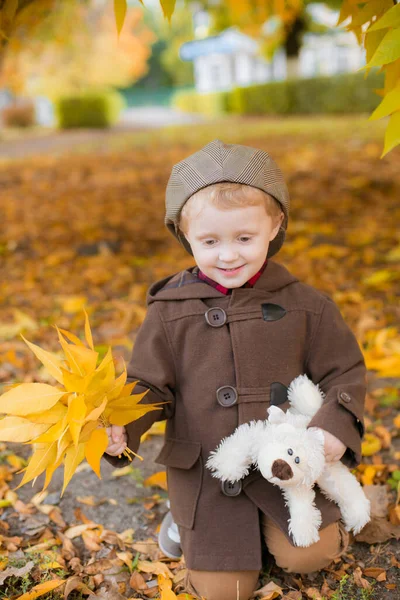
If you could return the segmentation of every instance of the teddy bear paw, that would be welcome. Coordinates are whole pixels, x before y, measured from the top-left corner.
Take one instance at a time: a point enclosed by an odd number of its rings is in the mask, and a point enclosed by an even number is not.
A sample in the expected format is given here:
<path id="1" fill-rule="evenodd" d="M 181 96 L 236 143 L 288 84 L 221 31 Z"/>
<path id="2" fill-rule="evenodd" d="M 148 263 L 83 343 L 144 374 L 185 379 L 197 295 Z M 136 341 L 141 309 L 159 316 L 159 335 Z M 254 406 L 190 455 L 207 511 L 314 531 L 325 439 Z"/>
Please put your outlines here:
<path id="1" fill-rule="evenodd" d="M 346 509 L 342 509 L 342 517 L 347 531 L 351 531 L 355 534 L 358 534 L 365 526 L 370 520 L 370 503 L 365 497 L 365 501 L 362 506 L 356 504 L 353 509 L 349 509 L 347 506 Z"/>
<path id="2" fill-rule="evenodd" d="M 307 547 L 315 543 L 320 539 L 317 527 L 305 521 L 293 523 L 293 518 L 289 523 L 289 533 L 291 533 L 293 540 L 295 545 L 301 547 Z"/>

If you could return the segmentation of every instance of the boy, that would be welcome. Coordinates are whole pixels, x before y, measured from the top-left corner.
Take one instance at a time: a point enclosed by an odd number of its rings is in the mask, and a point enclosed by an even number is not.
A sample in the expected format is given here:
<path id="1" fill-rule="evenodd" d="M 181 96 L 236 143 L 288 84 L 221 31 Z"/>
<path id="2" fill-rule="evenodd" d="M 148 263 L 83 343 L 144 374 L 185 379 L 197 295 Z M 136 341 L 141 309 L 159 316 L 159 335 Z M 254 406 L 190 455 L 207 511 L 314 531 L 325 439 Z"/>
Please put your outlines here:
<path id="1" fill-rule="evenodd" d="M 210 600 L 247 600 L 255 588 L 261 564 L 261 537 L 279 566 L 290 572 L 310 572 L 322 568 L 344 551 L 349 539 L 341 523 L 338 508 L 319 493 L 316 502 L 323 518 L 319 541 L 308 548 L 293 547 L 287 527 L 288 514 L 280 490 L 263 479 L 256 469 L 236 485 L 220 484 L 204 466 L 210 452 L 241 423 L 265 418 L 270 403 L 287 408 L 286 386 L 299 374 L 306 373 L 326 394 L 324 405 L 309 424 L 324 430 L 326 460 L 341 460 L 353 468 L 359 461 L 365 386 L 365 366 L 358 344 L 331 299 L 299 281 L 282 266 L 270 260 L 284 242 L 289 210 L 289 196 L 280 170 L 265 151 L 216 140 L 174 166 L 166 192 L 166 225 L 196 261 L 196 266 L 154 284 L 148 292 L 148 314 L 138 334 L 128 370 L 129 381 L 138 380 L 134 393 L 150 389 L 146 402 L 166 402 L 162 410 L 151 412 L 125 428 L 112 428 L 107 454 L 117 456 L 127 445 L 136 452 L 142 434 L 155 420 L 167 419 L 166 441 L 156 461 L 167 466 L 169 494 L 173 519 L 168 514 L 162 530 L 161 546 L 181 541 L 189 575 L 189 590 Z"/>

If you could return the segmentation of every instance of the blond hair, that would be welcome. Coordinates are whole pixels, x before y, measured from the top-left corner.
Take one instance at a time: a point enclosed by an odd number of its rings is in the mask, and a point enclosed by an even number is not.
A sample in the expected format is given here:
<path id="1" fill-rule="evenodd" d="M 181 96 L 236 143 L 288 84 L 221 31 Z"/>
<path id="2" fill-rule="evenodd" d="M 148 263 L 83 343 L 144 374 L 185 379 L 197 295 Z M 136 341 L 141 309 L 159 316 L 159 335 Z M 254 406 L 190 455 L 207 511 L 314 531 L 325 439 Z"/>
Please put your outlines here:
<path id="1" fill-rule="evenodd" d="M 226 210 L 243 207 L 264 205 L 267 214 L 272 217 L 274 221 L 278 221 L 283 213 L 280 203 L 271 196 L 262 190 L 249 185 L 231 182 L 222 182 L 213 184 L 199 190 L 188 199 L 181 210 L 179 221 L 179 230 L 184 233 L 187 233 L 189 220 L 195 216 L 199 215 L 204 206 L 205 202 L 209 202 L 215 207 L 222 210 Z"/>

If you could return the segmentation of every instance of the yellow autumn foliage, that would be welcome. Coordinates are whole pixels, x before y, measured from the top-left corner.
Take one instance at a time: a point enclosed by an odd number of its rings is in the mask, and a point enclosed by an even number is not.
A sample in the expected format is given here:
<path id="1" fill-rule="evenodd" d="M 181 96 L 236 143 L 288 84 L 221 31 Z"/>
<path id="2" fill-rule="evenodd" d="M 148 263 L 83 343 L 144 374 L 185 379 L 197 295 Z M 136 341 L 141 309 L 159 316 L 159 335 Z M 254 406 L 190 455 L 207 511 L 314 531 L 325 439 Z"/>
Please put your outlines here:
<path id="1" fill-rule="evenodd" d="M 364 437 L 364 441 L 362 443 L 362 456 L 371 456 L 377 453 L 381 450 L 382 446 L 381 440 L 375 435 L 370 433 L 366 433 Z"/>
<path id="2" fill-rule="evenodd" d="M 367 335 L 367 346 L 363 351 L 367 369 L 377 371 L 380 377 L 400 377 L 400 336 L 396 327 L 388 327 L 377 331 L 370 331 Z"/>
<path id="3" fill-rule="evenodd" d="M 94 349 L 93 340 L 88 317 L 85 311 L 85 335 L 87 346 L 77 337 L 68 331 L 57 329 L 60 343 L 64 352 L 64 360 L 28 341 L 24 340 L 44 366 L 60 385 L 53 385 L 41 383 L 24 383 L 12 388 L 0 396 L 0 415 L 4 415 L 0 420 L 0 441 L 7 441 L 32 443 L 34 452 L 24 470 L 24 475 L 19 487 L 45 473 L 44 491 L 48 485 L 54 472 L 60 465 L 64 463 L 64 475 L 63 492 L 84 457 L 100 479 L 100 460 L 109 442 L 105 428 L 113 424 L 123 426 L 139 418 L 148 412 L 157 409 L 159 405 L 139 404 L 146 393 L 131 395 L 137 382 L 126 384 L 127 373 L 125 367 L 122 374 L 116 376 L 114 363 L 110 347 L 98 366 L 99 355 Z M 126 449 L 124 453 L 130 458 L 130 450 Z"/>

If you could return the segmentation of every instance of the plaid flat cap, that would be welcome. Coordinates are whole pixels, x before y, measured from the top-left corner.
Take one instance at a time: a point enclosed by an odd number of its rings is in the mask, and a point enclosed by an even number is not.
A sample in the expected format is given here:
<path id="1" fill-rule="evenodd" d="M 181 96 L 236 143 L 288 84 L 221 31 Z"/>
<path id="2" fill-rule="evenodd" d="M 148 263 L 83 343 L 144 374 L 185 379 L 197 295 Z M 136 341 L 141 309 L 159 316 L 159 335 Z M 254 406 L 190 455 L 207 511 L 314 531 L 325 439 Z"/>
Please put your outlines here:
<path id="1" fill-rule="evenodd" d="M 194 193 L 207 186 L 221 182 L 231 182 L 244 184 L 258 188 L 273 196 L 280 204 L 285 216 L 283 223 L 276 237 L 270 244 L 268 252 L 269 258 L 278 252 L 284 242 L 288 219 L 290 202 L 289 195 L 282 173 L 268 153 L 262 150 L 237 144 L 226 144 L 217 139 L 209 143 L 200 150 L 175 165 L 172 170 L 166 189 L 166 209 L 165 224 L 170 232 L 174 235 L 189 253 L 193 254 L 190 245 L 178 228 L 180 213 L 185 203 Z"/>

